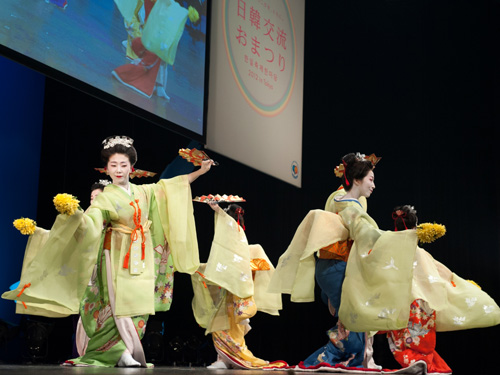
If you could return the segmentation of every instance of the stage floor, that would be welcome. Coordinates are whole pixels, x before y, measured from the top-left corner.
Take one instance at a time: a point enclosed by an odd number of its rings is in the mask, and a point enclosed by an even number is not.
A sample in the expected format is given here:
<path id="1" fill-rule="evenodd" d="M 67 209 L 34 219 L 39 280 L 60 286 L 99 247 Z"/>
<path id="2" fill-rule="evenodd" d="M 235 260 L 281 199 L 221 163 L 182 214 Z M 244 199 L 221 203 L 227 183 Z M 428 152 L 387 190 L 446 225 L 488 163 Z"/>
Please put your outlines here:
<path id="1" fill-rule="evenodd" d="M 119 375 L 158 375 L 162 374 L 175 375 L 249 375 L 264 374 L 263 370 L 236 370 L 232 369 L 222 370 L 211 370 L 201 367 L 184 367 L 158 366 L 152 369 L 140 368 L 122 368 L 76 367 L 70 367 L 55 365 L 46 365 L 42 364 L 34 365 L 8 365 L 0 364 L 0 374 L 19 375 L 51 375 L 55 374 L 62 375 L 80 375 L 84 374 L 101 375 L 106 375 L 110 374 Z M 480 370 L 472 372 L 456 370 L 452 373 L 455 375 L 490 375 Z M 283 375 L 293 373 L 293 370 L 281 370 L 277 371 L 266 371 L 265 374 Z M 312 372 L 296 372 L 296 374 L 312 374 Z M 334 374 L 330 372 L 317 372 L 320 374 Z"/>
<path id="2" fill-rule="evenodd" d="M 158 366 L 152 369 L 140 368 L 122 368 L 76 367 L 68 367 L 64 366 L 39 364 L 35 365 L 10 365 L 0 364 L 0 374 L 19 375 L 51 375 L 55 374 L 62 375 L 80 375 L 84 374 L 101 375 L 106 375 L 110 374 L 119 375 L 158 375 L 162 374 L 175 375 L 243 375 L 270 374 L 281 375 L 290 374 L 294 372 L 293 370 L 277 370 L 273 371 L 253 370 L 237 370 L 233 369 L 221 370 L 212 370 L 202 367 L 184 367 Z M 489 375 L 490 373 L 480 370 L 471 372 L 455 369 L 453 375 Z M 296 374 L 312 374 L 312 372 L 296 372 Z M 318 372 L 318 374 L 335 374 L 331 372 Z"/>
<path id="3" fill-rule="evenodd" d="M 206 375 L 215 374 L 220 375 L 224 374 L 245 375 L 253 375 L 257 373 L 262 374 L 263 370 L 211 370 L 199 367 L 174 367 L 158 366 L 152 369 L 140 368 L 119 368 L 75 367 L 70 367 L 54 365 L 0 365 L 0 374 L 19 375 L 50 375 L 54 374 L 65 375 L 79 375 L 83 374 L 104 375 L 110 374 L 121 375 L 140 375 L 144 374 L 153 375 L 165 374 L 172 375 Z M 284 375 L 288 371 L 266 371 L 267 374 Z"/>

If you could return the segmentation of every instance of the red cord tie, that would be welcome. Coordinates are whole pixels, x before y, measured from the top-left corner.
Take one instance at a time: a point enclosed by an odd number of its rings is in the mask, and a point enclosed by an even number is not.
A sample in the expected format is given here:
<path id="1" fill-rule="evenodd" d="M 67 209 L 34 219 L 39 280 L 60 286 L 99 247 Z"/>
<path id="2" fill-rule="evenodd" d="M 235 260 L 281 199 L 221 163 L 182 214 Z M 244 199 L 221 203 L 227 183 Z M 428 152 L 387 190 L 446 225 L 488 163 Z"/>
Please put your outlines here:
<path id="1" fill-rule="evenodd" d="M 241 218 L 244 214 L 244 210 L 241 208 L 237 208 L 235 212 L 236 212 L 237 216 L 238 231 L 239 231 L 240 225 L 240 216 Z M 245 231 L 245 227 L 246 226 L 242 225 L 243 230 Z"/>
<path id="2" fill-rule="evenodd" d="M 350 186 L 350 184 L 347 178 L 346 171 L 347 173 L 347 163 L 343 160 L 342 159 L 342 163 L 344 166 L 344 177 L 346 184 L 346 186 Z"/>
<path id="3" fill-rule="evenodd" d="M 135 226 L 131 233 L 130 238 L 131 242 L 127 253 L 124 259 L 123 268 L 128 269 L 129 267 L 130 253 L 133 242 L 137 240 L 139 235 L 137 231 L 140 231 L 142 238 L 141 245 L 142 253 L 141 260 L 145 260 L 145 242 L 144 229 L 141 223 L 141 210 L 139 206 L 139 199 L 135 200 L 136 205 L 134 205 L 134 201 L 130 202 L 130 204 L 134 209 L 134 214 L 133 218 Z"/>
<path id="4" fill-rule="evenodd" d="M 396 210 L 396 211 L 392 213 L 392 217 L 395 223 L 395 231 L 398 231 L 396 223 L 397 219 L 401 219 L 404 225 L 406 230 L 408 229 L 406 225 L 406 223 L 404 219 L 407 215 L 406 212 L 405 212 L 401 210 Z"/>
<path id="5" fill-rule="evenodd" d="M 31 283 L 27 283 L 29 284 L 25 284 L 19 293 L 16 297 L 20 297 L 23 293 L 25 290 L 27 288 L 31 286 Z M 21 301 L 25 309 L 27 309 L 27 307 L 24 301 Z"/>
<path id="6" fill-rule="evenodd" d="M 198 271 L 195 271 L 195 273 L 197 273 L 204 279 L 205 279 L 205 275 Z M 205 288 L 207 288 L 207 285 L 203 279 L 202 282 Z"/>

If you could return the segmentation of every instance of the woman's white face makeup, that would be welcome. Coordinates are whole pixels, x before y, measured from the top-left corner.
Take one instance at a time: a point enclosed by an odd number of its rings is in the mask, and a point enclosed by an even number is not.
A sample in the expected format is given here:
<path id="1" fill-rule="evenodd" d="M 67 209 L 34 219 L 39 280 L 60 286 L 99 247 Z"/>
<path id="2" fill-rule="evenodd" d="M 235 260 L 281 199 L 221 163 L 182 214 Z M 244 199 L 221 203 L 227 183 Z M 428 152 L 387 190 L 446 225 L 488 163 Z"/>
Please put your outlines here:
<path id="1" fill-rule="evenodd" d="M 359 183 L 360 191 L 360 196 L 363 196 L 367 198 L 370 197 L 370 196 L 375 188 L 374 179 L 374 172 L 371 170 L 362 180 L 358 180 L 355 182 Z"/>
<path id="2" fill-rule="evenodd" d="M 110 177 L 112 178 L 113 184 L 128 188 L 129 184 L 129 176 L 131 172 L 132 167 L 129 158 L 124 154 L 113 154 L 109 159 L 107 165 L 107 171 Z"/>

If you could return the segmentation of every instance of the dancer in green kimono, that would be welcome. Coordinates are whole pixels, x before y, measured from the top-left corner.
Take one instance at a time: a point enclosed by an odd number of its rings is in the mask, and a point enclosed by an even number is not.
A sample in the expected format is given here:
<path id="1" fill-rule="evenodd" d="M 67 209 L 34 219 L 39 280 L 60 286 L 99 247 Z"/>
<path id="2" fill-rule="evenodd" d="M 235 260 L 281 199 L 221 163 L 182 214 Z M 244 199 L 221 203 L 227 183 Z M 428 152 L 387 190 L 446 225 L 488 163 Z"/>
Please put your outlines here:
<path id="1" fill-rule="evenodd" d="M 216 203 L 210 203 L 215 212 L 215 232 L 209 258 L 206 264 L 202 264 L 198 272 L 192 275 L 194 297 L 192 305 L 194 315 L 198 324 L 212 334 L 213 343 L 218 355 L 218 360 L 210 365 L 208 369 L 225 369 L 229 368 L 246 369 L 260 369 L 264 367 L 282 367 L 282 362 L 271 363 L 255 356 L 246 345 L 245 336 L 250 330 L 250 320 L 259 311 L 277 316 L 282 307 L 281 294 L 266 292 L 274 270 L 274 268 L 261 245 L 249 245 L 244 230 L 243 208 L 233 203 L 224 211 Z"/>
<path id="2" fill-rule="evenodd" d="M 210 169 L 213 161 L 205 160 L 200 168 L 190 174 L 141 186 L 129 183 L 129 177 L 137 160 L 137 154 L 130 137 L 117 136 L 104 139 L 101 155 L 107 171 L 113 182 L 98 195 L 85 213 L 80 209 L 59 215 L 50 231 L 35 231 L 28 241 L 19 288 L 3 294 L 3 298 L 17 300 L 16 312 L 53 317 L 61 317 L 80 312 L 84 328 L 89 340 L 87 346 L 83 345 L 84 355 L 65 363 L 78 366 L 147 366 L 140 339 L 144 334 L 148 317 L 158 311 L 168 311 L 172 300 L 173 271 L 192 273 L 199 268 L 198 248 L 194 223 L 190 183 Z M 71 206 L 72 202 L 64 202 L 59 206 Z"/>

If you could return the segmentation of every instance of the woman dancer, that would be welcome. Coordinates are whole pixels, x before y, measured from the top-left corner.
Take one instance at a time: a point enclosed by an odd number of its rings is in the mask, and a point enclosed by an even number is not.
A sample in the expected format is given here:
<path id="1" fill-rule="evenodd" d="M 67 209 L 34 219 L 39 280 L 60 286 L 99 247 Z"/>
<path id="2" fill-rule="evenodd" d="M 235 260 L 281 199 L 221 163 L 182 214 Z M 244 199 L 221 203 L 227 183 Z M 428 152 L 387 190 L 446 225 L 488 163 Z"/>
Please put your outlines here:
<path id="1" fill-rule="evenodd" d="M 206 333 L 212 333 L 213 342 L 218 355 L 217 361 L 210 365 L 210 369 L 238 368 L 243 369 L 256 369 L 269 365 L 268 361 L 255 357 L 246 345 L 244 337 L 250 329 L 249 321 L 259 310 L 275 316 L 281 308 L 281 294 L 267 293 L 267 288 L 274 269 L 269 259 L 260 245 L 249 245 L 244 234 L 244 210 L 238 205 L 232 204 L 224 211 L 216 204 L 210 204 L 215 212 L 216 226 L 213 244 L 207 264 L 202 266 L 197 274 L 192 275 L 195 297 L 193 301 L 193 310 L 197 322 L 206 329 Z"/>
<path id="2" fill-rule="evenodd" d="M 353 324 L 350 312 L 355 313 L 354 319 L 365 318 L 353 309 L 342 315 L 342 307 L 346 298 L 343 289 L 346 272 L 353 251 L 362 252 L 365 256 L 369 256 L 375 243 L 383 234 L 378 228 L 376 223 L 366 213 L 366 198 L 370 197 L 375 187 L 373 170 L 379 158 L 352 153 L 342 157 L 342 163 L 336 169 L 336 175 L 342 179 L 342 187 L 328 197 L 325 210 L 311 210 L 299 227 L 287 251 L 281 256 L 271 284 L 270 291 L 289 293 L 293 302 L 308 302 L 314 300 L 314 277 L 320 287 L 325 301 L 334 317 L 338 317 L 337 324 L 327 332 L 329 339 L 328 343 L 309 356 L 299 367 L 312 368 L 322 365 L 331 366 L 341 365 L 351 367 L 376 367 L 371 357 L 371 339 L 367 341 L 365 332 L 371 330 L 364 326 Z M 398 249 L 400 254 L 412 259 L 416 245 L 416 237 L 400 236 Z M 396 301 L 394 310 L 387 319 L 387 325 L 395 321 L 402 308 L 407 311 L 409 306 L 395 297 Z M 372 298 L 370 303 L 379 308 L 378 298 Z M 385 301 L 391 295 L 377 295 Z M 390 258 L 392 252 L 388 251 L 384 259 Z M 393 288 L 387 288 L 388 293 L 394 292 Z"/>
<path id="3" fill-rule="evenodd" d="M 166 92 L 166 88 L 168 72 L 168 65 L 173 65 L 175 60 L 178 45 L 188 18 L 194 23 L 200 18 L 198 12 L 191 6 L 187 9 L 181 6 L 177 2 L 169 0 L 117 0 L 116 4 L 124 17 L 126 27 L 129 35 L 127 43 L 127 55 L 133 62 L 118 66 L 111 74 L 120 82 L 128 87 L 149 98 L 156 92 L 156 96 L 163 97 L 169 102 L 170 98 Z M 151 15 L 156 6 L 157 15 Z"/>
<path id="4" fill-rule="evenodd" d="M 136 186 L 128 181 L 138 157 L 131 138 L 124 136 L 114 136 L 104 140 L 101 156 L 113 183 L 105 187 L 104 192 L 98 195 L 86 213 L 79 209 L 71 215 L 65 214 L 58 215 L 47 240 L 29 259 L 25 258 L 19 290 L 5 293 L 3 297 L 24 302 L 26 313 L 37 308 L 37 315 L 58 316 L 77 313 L 81 301 L 80 312 L 85 330 L 90 339 L 84 355 L 66 362 L 73 365 L 114 366 L 147 366 L 140 339 L 144 333 L 148 316 L 158 311 L 168 311 L 172 300 L 173 276 L 174 269 L 181 272 L 194 273 L 199 265 L 197 243 L 192 208 L 190 183 L 209 170 L 213 162 L 209 160 L 204 161 L 200 169 L 190 174 L 152 184 Z M 96 264 L 96 272 L 92 273 Z"/>
<path id="5" fill-rule="evenodd" d="M 280 258 L 277 269 L 272 281 L 270 290 L 290 293 L 293 302 L 308 302 L 314 300 L 314 277 L 321 289 L 323 298 L 327 304 L 332 315 L 338 319 L 341 299 L 341 293 L 347 262 L 353 243 L 353 237 L 349 232 L 349 228 L 344 226 L 339 215 L 349 208 L 355 208 L 357 212 L 364 213 L 366 208 L 366 198 L 370 197 L 375 187 L 373 171 L 377 158 L 367 158 L 363 155 L 351 153 L 344 156 L 336 172 L 342 179 L 342 186 L 328 198 L 325 211 L 315 210 L 308 214 L 299 227 L 288 249 Z M 345 328 L 340 318 L 336 325 L 326 333 L 330 339 L 327 344 L 309 356 L 303 363 L 303 367 L 312 367 L 324 362 L 332 366 L 340 363 L 350 367 L 362 366 L 365 355 L 365 332 L 351 332 Z M 376 224 L 370 218 L 368 224 L 376 228 Z M 315 261 L 314 253 L 318 253 Z"/>
<path id="6" fill-rule="evenodd" d="M 452 272 L 423 249 L 418 247 L 415 256 L 409 320 L 405 329 L 386 331 L 390 348 L 398 363 L 405 368 L 418 361 L 426 362 L 427 373 L 450 374 L 452 370 L 435 350 L 436 344 L 436 332 L 465 329 L 498 324 L 499 309 L 495 302 L 473 282 L 468 282 Z M 423 242 L 430 242 L 444 234 L 445 228 L 437 224 L 426 223 L 417 226 L 418 222 L 417 213 L 413 206 L 405 205 L 394 208 L 392 214 L 395 224 L 395 231 L 417 230 L 418 237 Z"/>
<path id="7" fill-rule="evenodd" d="M 397 330 L 407 327 L 412 299 L 412 285 L 416 274 L 431 283 L 427 275 L 419 273 L 424 267 L 414 269 L 415 260 L 422 260 L 417 249 L 417 231 L 404 231 L 392 232 L 379 230 L 375 222 L 366 212 L 361 201 L 362 196 L 369 197 L 374 188 L 373 177 L 373 163 L 366 159 L 379 160 L 359 154 L 349 154 L 344 157 L 341 164 L 336 169 L 336 174 L 342 178 L 343 188 L 332 194 L 326 203 L 326 211 L 318 210 L 311 211 L 300 225 L 287 251 L 281 256 L 269 290 L 291 294 L 292 301 L 307 302 L 314 300 L 314 270 L 315 262 L 318 283 L 327 297 L 331 312 L 338 313 L 339 323 L 328 333 L 330 341 L 298 366 L 316 370 L 321 367 L 341 366 L 370 368 L 375 366 L 370 357 L 369 345 L 361 349 L 363 335 L 352 332 L 367 332 Z M 443 329 L 456 329 L 457 324 L 471 324 L 468 328 L 490 326 L 500 323 L 500 309 L 487 295 L 482 297 L 481 306 L 486 306 L 487 313 L 477 311 L 469 323 L 459 319 L 453 328 L 453 318 L 451 314 L 443 315 Z M 447 304 L 449 299 L 461 298 L 448 289 L 448 300 L 442 300 L 440 305 Z M 460 289 L 466 288 L 470 294 L 470 287 L 459 281 Z M 330 266 L 326 265 L 324 257 L 331 257 Z M 319 258 L 317 264 L 313 256 L 317 251 Z"/>

